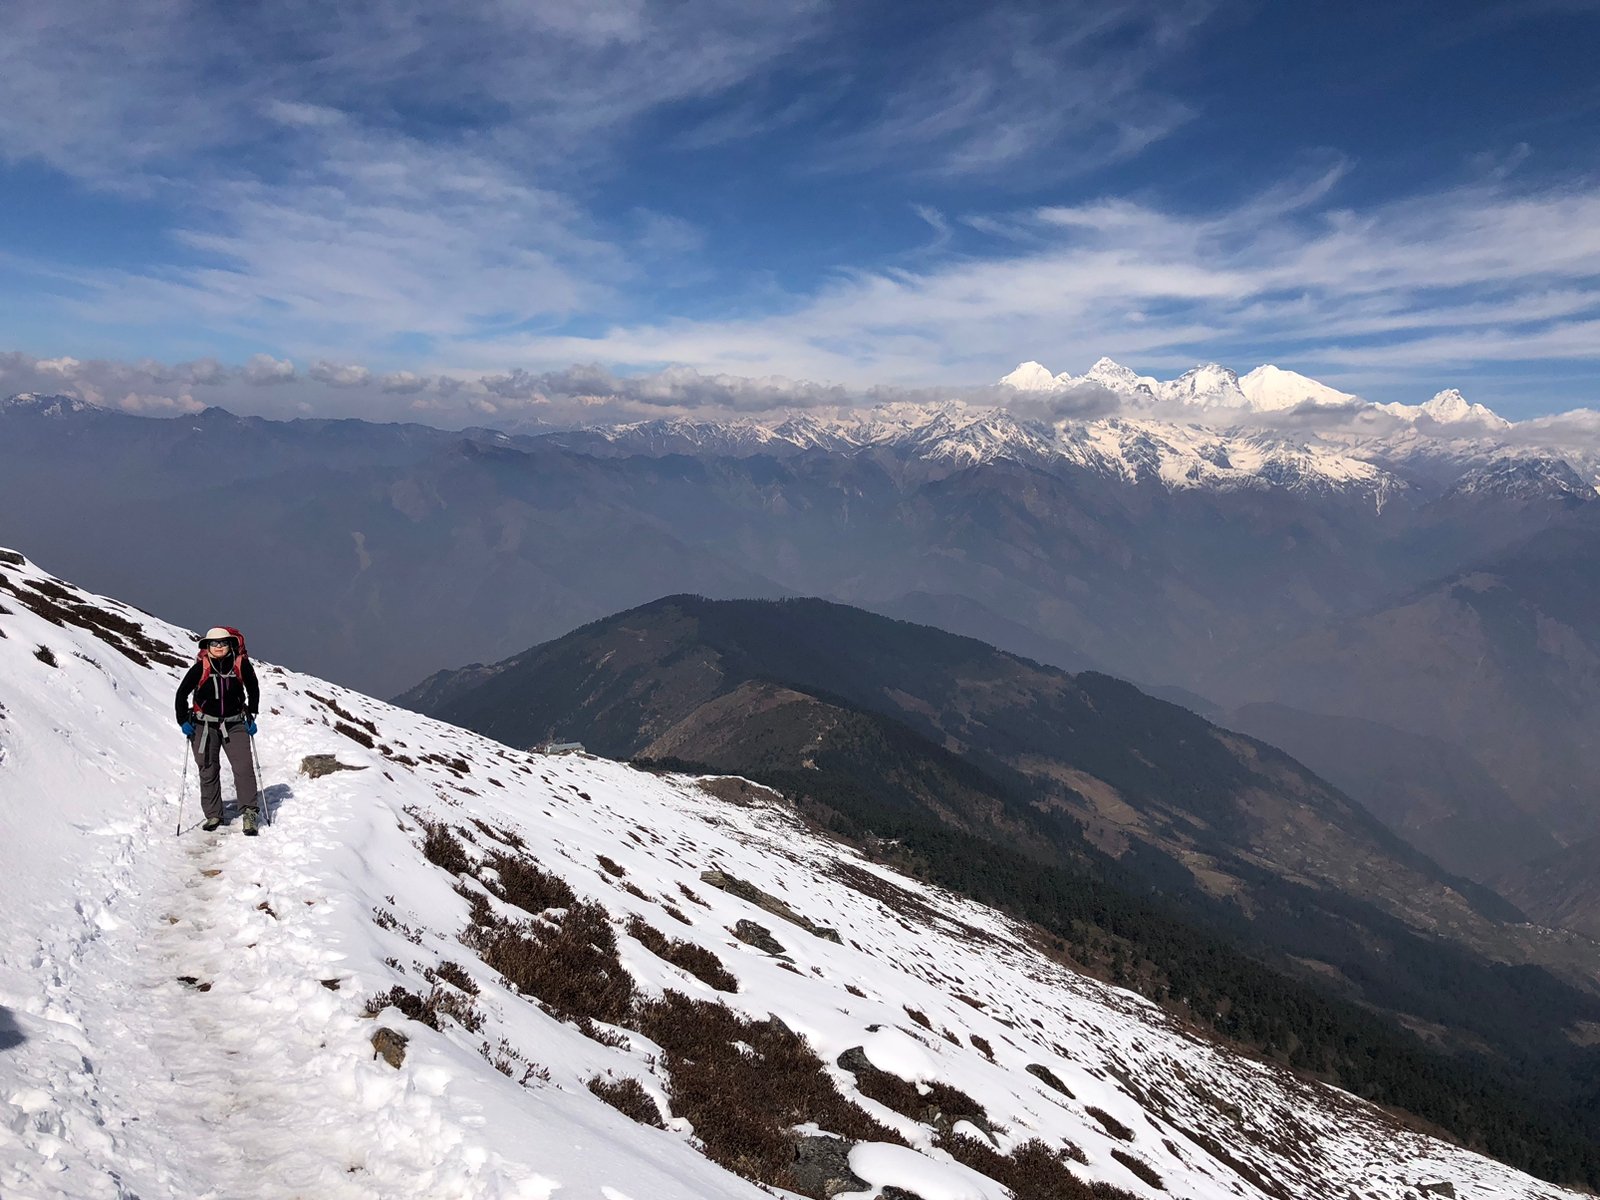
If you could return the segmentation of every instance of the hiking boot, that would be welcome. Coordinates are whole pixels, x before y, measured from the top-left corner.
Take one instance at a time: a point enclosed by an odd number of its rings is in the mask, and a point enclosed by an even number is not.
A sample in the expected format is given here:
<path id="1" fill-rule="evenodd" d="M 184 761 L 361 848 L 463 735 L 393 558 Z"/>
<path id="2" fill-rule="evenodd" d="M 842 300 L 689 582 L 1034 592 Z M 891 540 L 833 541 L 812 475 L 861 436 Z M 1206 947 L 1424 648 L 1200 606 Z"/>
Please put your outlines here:
<path id="1" fill-rule="evenodd" d="M 208 832 L 212 832 L 218 829 L 221 824 L 220 818 L 214 817 L 207 817 L 203 822 L 201 826 L 202 830 Z"/>
<path id="2" fill-rule="evenodd" d="M 241 818 L 242 833 L 246 836 L 258 836 L 258 817 L 257 810 L 252 808 L 242 809 Z"/>

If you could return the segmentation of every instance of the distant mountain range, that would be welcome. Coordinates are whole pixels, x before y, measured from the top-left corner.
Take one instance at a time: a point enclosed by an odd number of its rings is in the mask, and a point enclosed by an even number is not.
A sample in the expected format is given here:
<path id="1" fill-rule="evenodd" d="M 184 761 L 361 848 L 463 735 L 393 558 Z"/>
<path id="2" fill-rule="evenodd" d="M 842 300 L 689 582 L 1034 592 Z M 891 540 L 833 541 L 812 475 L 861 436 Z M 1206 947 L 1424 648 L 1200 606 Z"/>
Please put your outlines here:
<path id="1" fill-rule="evenodd" d="M 1134 404 L 1175 403 L 1210 413 L 1220 409 L 1261 414 L 1323 409 L 1383 413 L 1408 423 L 1430 422 L 1437 426 L 1478 426 L 1486 430 L 1506 430 L 1512 425 L 1483 405 L 1469 404 L 1457 389 L 1444 389 L 1424 404 L 1372 404 L 1300 374 L 1267 363 L 1242 376 L 1216 362 L 1200 365 L 1167 382 L 1140 375 L 1108 358 L 1101 358 L 1081 377 L 1051 373 L 1038 362 L 1025 362 L 1000 380 L 1001 384 L 1023 392 L 1058 393 L 1099 386 Z"/>
<path id="2" fill-rule="evenodd" d="M 948 628 L 1049 664 L 1125 677 L 1252 733 L 1267 705 L 1297 754 L 1450 869 L 1484 883 L 1600 832 L 1600 813 L 1585 801 L 1598 757 L 1587 731 L 1600 726 L 1589 558 L 1600 527 L 1596 463 L 1585 446 L 1556 444 L 1538 421 L 1509 427 L 1450 392 L 1395 412 L 1277 368 L 1202 367 L 1163 383 L 1103 361 L 1075 381 L 1039 369 L 990 390 L 994 404 L 950 402 L 719 421 L 660 420 L 528 436 L 349 421 L 270 421 L 213 410 L 164 420 L 127 415 L 67 397 L 20 396 L 0 403 L 0 534 L 52 568 L 195 624 L 240 623 L 285 661 L 388 695 L 443 667 L 499 660 L 604 616 L 677 592 L 729 599 L 815 595 Z M 1505 821 L 1470 820 L 1468 812 L 1514 814 Z"/>

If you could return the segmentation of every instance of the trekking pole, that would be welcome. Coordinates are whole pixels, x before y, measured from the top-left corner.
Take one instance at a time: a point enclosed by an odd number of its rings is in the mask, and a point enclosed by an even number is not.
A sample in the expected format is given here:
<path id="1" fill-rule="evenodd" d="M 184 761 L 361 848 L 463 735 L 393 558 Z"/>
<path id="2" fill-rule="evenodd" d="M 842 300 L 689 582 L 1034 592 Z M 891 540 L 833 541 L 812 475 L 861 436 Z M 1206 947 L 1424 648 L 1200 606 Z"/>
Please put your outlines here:
<path id="1" fill-rule="evenodd" d="M 252 733 L 248 735 L 250 741 L 252 768 L 255 778 L 257 793 L 258 809 L 262 816 L 266 825 L 271 826 L 272 822 L 270 803 L 266 791 L 262 786 L 259 759 L 256 748 L 255 735 Z"/>
<path id="2" fill-rule="evenodd" d="M 183 810 L 186 797 L 187 783 L 187 771 L 191 755 L 187 740 L 184 755 L 184 762 L 180 795 L 180 805 L 175 836 L 181 835 Z"/>

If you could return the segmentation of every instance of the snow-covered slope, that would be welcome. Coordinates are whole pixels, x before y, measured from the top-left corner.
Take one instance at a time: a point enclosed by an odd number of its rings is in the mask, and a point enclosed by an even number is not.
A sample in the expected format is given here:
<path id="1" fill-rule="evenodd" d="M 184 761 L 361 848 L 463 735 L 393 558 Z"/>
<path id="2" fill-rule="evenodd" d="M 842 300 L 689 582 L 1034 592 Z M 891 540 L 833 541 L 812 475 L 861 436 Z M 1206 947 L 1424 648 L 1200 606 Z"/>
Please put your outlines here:
<path id="1" fill-rule="evenodd" d="M 264 709 L 257 745 L 273 823 L 256 839 L 198 831 L 193 779 L 171 711 L 171 690 L 193 643 L 184 631 L 54 579 L 12 552 L 0 552 L 0 1177 L 5 1200 L 69 1197 L 483 1197 L 674 1200 L 795 1195 L 742 1180 L 701 1152 L 723 1132 L 703 1112 L 743 1121 L 749 1106 L 792 1101 L 805 1056 L 777 1062 L 763 1046 L 808 1043 L 822 1059 L 811 1074 L 882 1125 L 883 1136 L 844 1146 L 795 1110 L 808 1153 L 834 1145 L 859 1179 L 840 1195 L 865 1200 L 890 1184 L 925 1200 L 1004 1200 L 989 1171 L 1030 1142 L 1058 1168 L 1144 1198 L 1413 1197 L 1427 1183 L 1476 1199 L 1567 1196 L 1501 1165 L 1408 1130 L 1366 1104 L 1199 1041 L 1143 999 L 1077 975 L 1039 952 L 1029 931 L 990 911 L 897 876 L 808 831 L 778 797 L 745 787 L 648 774 L 605 760 L 527 754 L 263 662 Z M 637 993 L 635 1013 L 672 988 L 741 1033 L 703 1051 L 727 1055 L 749 1079 L 784 1072 L 783 1095 L 717 1108 L 642 1021 L 586 1022 L 553 993 L 521 994 L 483 960 L 488 929 L 525 948 L 564 935 L 595 902 L 610 916 L 579 940 L 571 975 L 613 938 L 620 961 L 605 987 Z M 574 895 L 537 915 L 512 906 L 534 861 Z M 595 1095 L 627 1079 L 664 1129 L 634 1122 Z M 375 1056 L 372 1037 L 382 1027 L 409 1039 L 398 1068 Z M 314 778 L 299 769 L 314 754 L 350 767 Z M 905 1112 L 867 1094 L 922 1097 Z M 737 980 L 702 981 L 709 956 Z"/>

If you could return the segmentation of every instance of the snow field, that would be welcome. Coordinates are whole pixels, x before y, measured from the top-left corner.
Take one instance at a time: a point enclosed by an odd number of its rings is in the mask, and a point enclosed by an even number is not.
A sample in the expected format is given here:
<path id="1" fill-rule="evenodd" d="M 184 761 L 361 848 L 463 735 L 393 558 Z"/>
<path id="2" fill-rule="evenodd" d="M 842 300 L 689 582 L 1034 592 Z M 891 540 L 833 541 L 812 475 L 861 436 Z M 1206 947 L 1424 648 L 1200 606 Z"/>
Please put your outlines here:
<path id="1" fill-rule="evenodd" d="M 635 1032 L 604 1046 L 513 993 L 458 940 L 470 909 L 451 878 L 421 856 L 421 820 L 449 822 L 476 858 L 510 840 L 614 918 L 622 961 L 646 995 L 671 988 L 763 1020 L 771 1013 L 810 1040 L 843 1092 L 912 1145 L 857 1145 L 849 1162 L 873 1190 L 892 1183 L 928 1200 L 1001 1200 L 1005 1191 L 934 1146 L 934 1130 L 862 1096 L 836 1058 L 858 1046 L 874 1066 L 907 1080 L 948 1083 L 982 1102 L 1002 1154 L 1033 1137 L 1082 1150 L 1081 1175 L 1145 1197 L 1261 1198 L 1265 1179 L 1295 1195 L 1406 1197 L 1428 1180 L 1451 1180 L 1462 1198 L 1566 1196 L 1487 1159 L 1404 1130 L 1360 1102 L 1201 1043 L 1144 1000 L 1072 973 L 1033 949 L 1027 931 L 987 910 L 897 876 L 804 829 L 781 804 L 734 805 L 708 796 L 691 778 L 651 776 L 601 759 L 535 757 L 301 675 L 258 664 L 265 694 L 258 749 L 275 823 L 258 838 L 200 833 L 191 769 L 185 834 L 174 837 L 184 746 L 171 721 L 178 667 L 138 665 L 86 630 L 50 625 L 0 588 L 0 887 L 0 1009 L 22 1040 L 0 1033 L 0 1197 L 35 1200 L 57 1197 L 444 1197 L 689 1200 L 771 1195 L 704 1160 L 681 1117 L 660 1131 L 632 1123 L 586 1090 L 593 1077 L 636 1078 L 667 1114 L 656 1048 Z M 365 1004 L 397 984 L 426 996 L 440 963 L 453 962 L 477 985 L 478 1030 L 445 1019 L 436 1032 L 390 1009 L 369 1020 Z M 713 952 L 740 981 L 737 995 L 721 995 L 621 932 L 630 915 Z M 841 937 L 835 945 L 702 881 L 709 869 L 750 882 Z M 86 602 L 138 616 L 148 634 L 187 657 L 193 641 L 182 631 L 93 596 Z M 787 951 L 774 958 L 731 937 L 739 919 L 762 923 Z M 384 1025 L 409 1037 L 400 1069 L 375 1058 L 369 1037 Z M 358 768 L 314 779 L 296 772 L 312 753 Z M 0 565 L 13 588 L 49 578 L 32 566 Z M 1112 1153 L 1134 1158 L 1163 1179 L 1161 1192 Z M 1031 1064 L 1054 1074 L 1070 1098 L 1027 1071 Z M 370 748 L 339 731 L 372 727 Z M 508 1077 L 485 1058 L 510 1056 Z"/>

